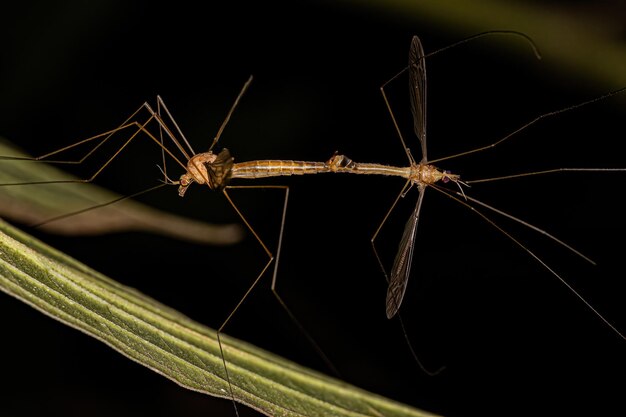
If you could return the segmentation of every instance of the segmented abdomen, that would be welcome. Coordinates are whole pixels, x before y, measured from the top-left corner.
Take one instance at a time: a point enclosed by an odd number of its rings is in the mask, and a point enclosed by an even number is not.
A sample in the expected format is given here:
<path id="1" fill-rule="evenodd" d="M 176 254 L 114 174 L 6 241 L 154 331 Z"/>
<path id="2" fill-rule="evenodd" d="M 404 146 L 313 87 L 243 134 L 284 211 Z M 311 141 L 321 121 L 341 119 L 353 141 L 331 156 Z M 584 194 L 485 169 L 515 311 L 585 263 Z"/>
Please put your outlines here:
<path id="1" fill-rule="evenodd" d="M 258 160 L 239 163 L 234 164 L 231 171 L 233 178 L 257 178 L 281 176 L 302 175 L 329 172 L 328 166 L 322 162 L 314 162 L 285 160 Z"/>

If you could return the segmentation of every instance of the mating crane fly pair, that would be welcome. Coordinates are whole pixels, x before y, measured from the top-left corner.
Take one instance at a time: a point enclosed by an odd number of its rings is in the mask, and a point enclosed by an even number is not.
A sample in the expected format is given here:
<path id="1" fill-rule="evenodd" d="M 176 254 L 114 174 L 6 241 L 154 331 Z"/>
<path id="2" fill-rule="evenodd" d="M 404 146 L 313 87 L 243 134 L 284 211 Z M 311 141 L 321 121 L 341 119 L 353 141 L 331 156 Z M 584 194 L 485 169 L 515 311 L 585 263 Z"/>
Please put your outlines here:
<path id="1" fill-rule="evenodd" d="M 395 316 L 401 305 L 410 275 L 419 217 L 426 188 L 432 188 L 466 206 L 518 245 L 565 285 L 596 315 L 621 337 L 626 338 L 570 285 L 533 252 L 469 203 L 473 203 L 517 222 L 544 235 L 590 263 L 596 264 L 579 251 L 545 231 L 522 220 L 467 195 L 461 187 L 475 183 L 533 175 L 568 171 L 591 172 L 624 172 L 624 168 L 560 168 L 495 178 L 463 182 L 458 174 L 438 169 L 432 163 L 479 152 L 496 146 L 540 120 L 564 112 L 607 98 L 625 90 L 620 89 L 582 103 L 538 116 L 503 138 L 491 144 L 432 161 L 428 161 L 426 135 L 426 71 L 424 50 L 418 37 L 414 36 L 411 42 L 408 66 L 381 87 L 382 95 L 410 163 L 408 167 L 397 167 L 373 163 L 358 163 L 343 155 L 334 154 L 327 162 L 318 162 L 283 160 L 261 160 L 236 163 L 225 147 L 219 154 L 212 153 L 212 149 L 219 139 L 219 135 L 237 103 L 251 82 L 251 78 L 245 84 L 208 152 L 196 154 L 189 159 L 184 173 L 178 181 L 167 180 L 168 184 L 179 185 L 179 195 L 183 197 L 187 189 L 193 182 L 207 185 L 213 190 L 224 190 L 230 180 L 325 173 L 347 173 L 352 174 L 394 176 L 404 178 L 407 182 L 372 237 L 372 244 L 377 259 L 386 276 L 385 268 L 373 243 L 400 197 L 405 195 L 411 187 L 416 187 L 419 193 L 416 205 L 405 226 L 398 250 L 388 277 L 388 287 L 386 299 L 386 316 L 391 319 Z M 404 140 L 384 90 L 386 85 L 408 68 L 410 99 L 414 131 L 420 143 L 422 158 L 419 163 L 414 160 Z M 516 32 L 505 31 L 481 33 L 434 52 L 436 53 L 484 35 L 499 33 L 521 35 L 530 43 L 536 56 L 540 57 L 535 45 L 526 35 Z M 438 185 L 440 181 L 444 183 L 454 182 L 460 191 L 451 191 Z M 284 212 L 280 236 L 284 225 Z M 276 278 L 275 269 L 273 285 Z M 280 251 L 280 240 L 277 255 Z"/>
<path id="2" fill-rule="evenodd" d="M 451 181 L 458 184 L 464 184 L 458 175 L 442 171 L 427 162 L 426 133 L 426 80 L 425 55 L 419 38 L 415 36 L 411 43 L 409 58 L 409 67 L 411 108 L 414 116 L 414 128 L 421 145 L 422 159 L 416 164 L 397 129 L 410 161 L 409 167 L 396 167 L 373 163 L 356 163 L 346 156 L 336 154 L 326 162 L 316 162 L 281 160 L 264 160 L 236 163 L 228 150 L 224 148 L 218 155 L 211 151 L 219 136 L 214 141 L 208 152 L 196 154 L 188 160 L 185 172 L 178 181 L 167 180 L 168 184 L 179 185 L 178 193 L 182 197 L 191 183 L 205 184 L 213 190 L 223 190 L 232 178 L 253 179 L 267 177 L 327 173 L 345 173 L 367 175 L 399 176 L 407 180 L 407 186 L 417 186 L 420 195 L 415 209 L 406 225 L 391 272 L 386 300 L 386 313 L 388 318 L 392 318 L 400 308 L 410 274 L 418 219 L 425 188 L 441 181 L 445 183 Z M 248 87 L 251 77 L 243 88 L 235 104 Z M 393 113 L 385 96 L 385 100 L 393 119 Z"/>
<path id="3" fill-rule="evenodd" d="M 117 157 L 134 138 L 143 133 L 162 150 L 164 182 L 158 186 L 177 185 L 179 195 L 183 197 L 191 184 L 207 185 L 212 190 L 221 191 L 268 255 L 268 261 L 241 299 L 216 332 L 221 351 L 220 333 L 273 262 L 272 292 L 327 362 L 330 363 L 313 340 L 296 320 L 276 291 L 276 278 L 288 198 L 288 187 L 267 185 L 231 186 L 230 181 L 237 179 L 253 179 L 269 177 L 329 173 L 341 173 L 361 175 L 380 175 L 404 178 L 405 185 L 377 228 L 371 240 L 375 255 L 388 280 L 386 312 L 388 318 L 394 317 L 400 308 L 410 275 L 420 212 L 426 189 L 431 188 L 464 205 L 519 246 L 566 286 L 599 318 L 622 338 L 626 339 L 616 328 L 557 273 L 535 254 L 475 207 L 476 205 L 504 216 L 544 235 L 586 260 L 593 262 L 575 249 L 543 230 L 471 197 L 462 188 L 473 183 L 564 171 L 595 172 L 624 172 L 625 168 L 562 168 L 496 178 L 462 182 L 459 175 L 436 168 L 433 163 L 475 153 L 494 147 L 541 119 L 577 108 L 622 92 L 621 89 L 582 103 L 541 115 L 494 143 L 435 160 L 428 161 L 426 134 L 426 78 L 425 55 L 419 38 L 414 36 L 411 43 L 408 66 L 381 87 L 382 96 L 409 161 L 405 168 L 373 163 L 358 163 L 344 155 L 336 154 L 325 162 L 281 160 L 261 160 L 236 163 L 226 147 L 216 154 L 213 150 L 238 103 L 252 81 L 252 77 L 245 83 L 223 122 L 207 152 L 195 153 L 161 98 L 157 97 L 157 111 L 146 102 L 118 128 L 86 139 L 36 158 L 19 158 L 5 157 L 0 159 L 24 159 L 59 163 L 68 161 L 51 161 L 51 157 L 91 141 L 97 144 L 82 158 L 72 163 L 81 163 L 118 132 L 128 129 L 136 129 L 90 178 L 74 181 L 46 181 L 42 183 L 75 182 L 91 182 Z M 274 255 L 260 238 L 233 202 L 227 191 L 231 188 L 267 188 L 284 189 L 285 195 L 278 244 Z M 376 250 L 374 242 L 398 201 L 414 186 L 419 193 L 415 207 L 406 223 L 392 267 L 388 276 Z M 411 110 L 413 117 L 413 130 L 419 141 L 422 157 L 419 163 L 414 160 L 405 142 L 384 90 L 386 85 L 408 69 Z M 523 37 L 532 47 L 538 58 L 537 48 L 527 35 L 510 31 L 493 31 L 476 35 L 429 54 L 433 54 L 484 35 L 493 34 L 511 34 Z M 172 180 L 167 175 L 165 167 L 166 154 L 185 170 L 178 180 Z M 169 139 L 188 162 L 183 163 L 165 143 Z M 235 400 L 223 350 L 222 359 L 231 397 Z M 140 123 L 134 119 L 142 109 L 148 111 L 150 118 Z M 147 127 L 153 121 L 158 124 L 159 134 L 152 134 Z M 440 186 L 440 183 L 455 183 L 458 189 Z M 13 183 L 0 185 L 25 185 L 30 183 Z"/>
<path id="4" fill-rule="evenodd" d="M 405 179 L 405 185 L 371 238 L 375 255 L 384 272 L 385 268 L 373 244 L 397 202 L 414 186 L 419 194 L 415 207 L 407 222 L 389 275 L 386 302 L 386 313 L 388 318 L 394 317 L 400 308 L 410 275 L 420 212 L 426 189 L 431 188 L 464 205 L 519 246 L 558 279 L 598 317 L 618 335 L 626 339 L 614 326 L 558 274 L 534 253 L 475 207 L 478 206 L 504 216 L 546 236 L 589 262 L 594 263 L 575 249 L 543 230 L 473 198 L 463 191 L 463 186 L 481 182 L 562 171 L 597 172 L 624 172 L 625 168 L 562 168 L 496 178 L 462 182 L 459 175 L 436 168 L 433 163 L 471 154 L 495 147 L 531 125 L 545 118 L 577 108 L 622 92 L 621 89 L 587 101 L 539 116 L 494 143 L 435 160 L 428 161 L 426 134 L 426 78 L 425 55 L 419 38 L 414 36 L 411 43 L 408 66 L 381 87 L 382 95 L 410 164 L 404 168 L 380 164 L 356 162 L 344 155 L 335 154 L 327 162 L 317 162 L 282 160 L 264 160 L 236 162 L 225 147 L 217 154 L 213 150 L 238 103 L 252 81 L 252 77 L 245 83 L 223 122 L 207 152 L 195 153 L 161 98 L 157 97 L 157 111 L 146 102 L 118 128 L 84 140 L 30 160 L 53 162 L 50 158 L 65 151 L 89 142 L 98 143 L 77 163 L 81 163 L 116 133 L 126 129 L 136 129 L 114 154 L 89 178 L 77 182 L 91 182 L 112 162 L 133 139 L 142 133 L 160 147 L 163 159 L 164 185 L 177 185 L 179 195 L 183 196 L 191 184 L 207 185 L 210 189 L 222 192 L 267 254 L 268 261 L 234 309 L 218 329 L 218 342 L 220 333 L 273 262 L 272 292 L 294 321 L 295 318 L 275 290 L 278 260 L 280 254 L 288 196 L 288 187 L 267 185 L 231 186 L 230 181 L 237 179 L 254 179 L 267 177 L 330 173 L 391 176 Z M 267 188 L 284 189 L 285 195 L 278 244 L 274 255 L 263 242 L 233 202 L 227 191 L 231 188 Z M 414 160 L 406 144 L 385 93 L 384 87 L 408 69 L 411 110 L 413 115 L 413 130 L 420 143 L 422 157 L 419 163 Z M 178 180 L 170 180 L 165 169 L 165 155 L 174 159 L 185 171 Z M 429 54 L 433 54 L 484 35 L 501 33 L 522 36 L 532 47 L 538 58 L 537 48 L 527 35 L 510 31 L 494 31 L 476 35 Z M 165 143 L 170 139 L 187 162 L 183 163 Z M 148 111 L 149 118 L 141 123 L 133 119 L 143 109 Z M 153 121 L 158 124 L 159 135 L 152 134 L 146 127 Z M 441 187 L 440 183 L 453 182 L 458 188 Z M 230 384 L 225 359 L 222 352 L 226 376 Z M 14 183 L 1 185 L 24 185 Z M 67 181 L 45 181 L 50 183 Z M 311 342 L 317 347 L 315 343 L 307 334 Z"/>

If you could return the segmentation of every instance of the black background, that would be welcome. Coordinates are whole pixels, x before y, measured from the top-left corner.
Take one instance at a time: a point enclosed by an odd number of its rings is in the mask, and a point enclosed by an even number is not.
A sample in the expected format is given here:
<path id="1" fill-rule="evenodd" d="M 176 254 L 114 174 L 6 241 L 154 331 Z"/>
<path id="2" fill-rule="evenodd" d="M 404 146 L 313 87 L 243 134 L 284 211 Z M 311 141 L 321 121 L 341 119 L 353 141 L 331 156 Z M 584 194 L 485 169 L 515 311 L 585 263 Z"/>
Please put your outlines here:
<path id="1" fill-rule="evenodd" d="M 337 150 L 358 161 L 403 165 L 407 162 L 378 88 L 405 66 L 411 37 L 419 34 L 428 53 L 474 33 L 452 32 L 420 17 L 329 2 L 233 2 L 200 6 L 191 2 L 70 2 L 32 2 L 3 13 L 0 133 L 36 155 L 114 127 L 143 102 L 161 94 L 197 151 L 207 147 L 247 76 L 256 77 L 221 139 L 238 161 L 273 158 L 325 161 Z M 346 382 L 445 416 L 544 415 L 623 414 L 626 343 L 524 251 L 464 207 L 430 190 L 422 210 L 412 276 L 402 312 L 411 340 L 422 361 L 430 368 L 448 367 L 440 376 L 428 377 L 414 365 L 397 322 L 384 319 L 385 284 L 368 242 L 403 184 L 395 179 L 328 175 L 263 181 L 292 187 L 279 278 L 279 292 L 336 365 Z M 3 415 L 132 415 L 233 415 L 231 402 L 190 392 L 113 352 L 110 348 L 52 320 L 8 296 L 1 297 L 3 371 L 1 390 Z M 549 56 L 538 62 L 521 39 L 488 37 L 428 58 L 428 143 L 430 160 L 493 142 L 542 113 L 572 105 L 621 86 L 593 82 L 551 65 Z M 626 332 L 623 304 L 624 174 L 559 174 L 473 186 L 467 193 L 549 231 L 592 257 L 599 265 L 592 267 L 538 234 L 506 221 L 501 224 L 556 270 L 622 332 Z M 37 236 L 122 283 L 129 285 L 214 328 L 221 324 L 265 262 L 263 251 L 250 235 L 236 246 L 213 248 L 137 233 L 85 238 L 62 238 L 33 231 Z M 470 179 L 559 167 L 626 167 L 623 151 L 623 97 L 617 97 L 540 122 L 501 147 L 476 156 L 443 162 L 441 166 Z M 225 332 L 313 368 L 328 371 L 271 296 L 267 276 Z M 196 186 L 181 200 L 171 188 L 145 196 L 141 201 L 180 214 L 218 223 L 239 221 L 223 197 Z M 98 183 L 127 194 L 152 185 L 159 176 L 149 143 L 137 143 L 122 160 L 105 171 Z M 280 218 L 281 194 L 268 191 L 233 193 L 234 199 L 269 246 L 275 247 Z M 377 241 L 386 265 L 390 264 L 417 194 L 413 192 L 400 202 Z M 398 121 L 416 157 L 419 148 L 411 129 L 407 78 L 400 76 L 387 89 Z M 257 414 L 240 407 L 241 415 Z M 567 40 L 571 33 L 553 33 Z"/>

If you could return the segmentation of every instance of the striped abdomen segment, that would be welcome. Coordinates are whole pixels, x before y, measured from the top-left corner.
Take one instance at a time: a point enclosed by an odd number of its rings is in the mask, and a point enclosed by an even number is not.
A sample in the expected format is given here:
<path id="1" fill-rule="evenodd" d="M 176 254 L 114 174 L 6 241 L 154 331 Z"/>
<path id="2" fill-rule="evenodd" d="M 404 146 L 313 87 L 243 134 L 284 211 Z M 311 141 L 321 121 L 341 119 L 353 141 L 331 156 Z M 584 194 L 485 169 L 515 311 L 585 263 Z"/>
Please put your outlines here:
<path id="1" fill-rule="evenodd" d="M 231 178 L 246 178 L 250 179 L 267 177 L 284 176 L 312 174 L 330 172 L 329 168 L 326 163 L 320 162 L 294 161 L 292 160 L 259 160 L 237 163 L 234 164 L 231 170 Z"/>

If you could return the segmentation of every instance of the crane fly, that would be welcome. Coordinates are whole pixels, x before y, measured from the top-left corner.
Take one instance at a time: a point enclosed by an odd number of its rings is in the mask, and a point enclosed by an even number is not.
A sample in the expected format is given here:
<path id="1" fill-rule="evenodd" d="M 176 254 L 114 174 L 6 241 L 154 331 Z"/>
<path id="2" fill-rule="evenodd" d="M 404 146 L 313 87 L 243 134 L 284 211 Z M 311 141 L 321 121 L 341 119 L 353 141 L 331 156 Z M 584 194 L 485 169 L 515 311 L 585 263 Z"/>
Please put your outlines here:
<path id="1" fill-rule="evenodd" d="M 590 263 L 595 265 L 594 261 L 569 245 L 543 230 L 507 213 L 469 196 L 463 190 L 463 186 L 476 183 L 558 172 L 574 171 L 583 172 L 622 172 L 626 170 L 622 168 L 560 168 L 493 178 L 462 182 L 458 174 L 452 174 L 448 171 L 440 171 L 429 162 L 427 151 L 426 118 L 426 79 L 425 54 L 419 37 L 413 36 L 410 47 L 408 65 L 410 105 L 413 118 L 413 130 L 419 141 L 422 157 L 419 163 L 415 162 L 405 142 L 383 88 L 381 90 L 385 103 L 414 172 L 434 172 L 433 176 L 421 174 L 407 177 L 408 181 L 372 238 L 373 247 L 381 267 L 385 269 L 373 243 L 387 218 L 400 197 L 405 195 L 411 187 L 415 186 L 419 193 L 415 207 L 406 223 L 392 267 L 389 274 L 386 302 L 386 313 L 389 320 L 396 315 L 402 303 L 410 275 L 414 252 L 418 223 L 426 189 L 433 188 L 469 208 L 518 245 L 552 274 L 556 277 L 605 323 L 622 338 L 626 337 L 619 331 L 565 280 L 533 252 L 469 203 L 471 202 L 517 222 L 548 237 Z M 491 144 L 434 160 L 437 162 L 475 153 L 492 148 L 519 132 L 542 119 L 583 106 L 619 93 L 626 89 L 622 88 L 591 100 L 559 110 L 543 114 L 527 123 L 503 138 Z M 453 192 L 436 184 L 439 180 L 444 183 L 453 182 L 458 186 L 459 191 Z M 540 57 L 535 48 L 535 54 Z"/>

